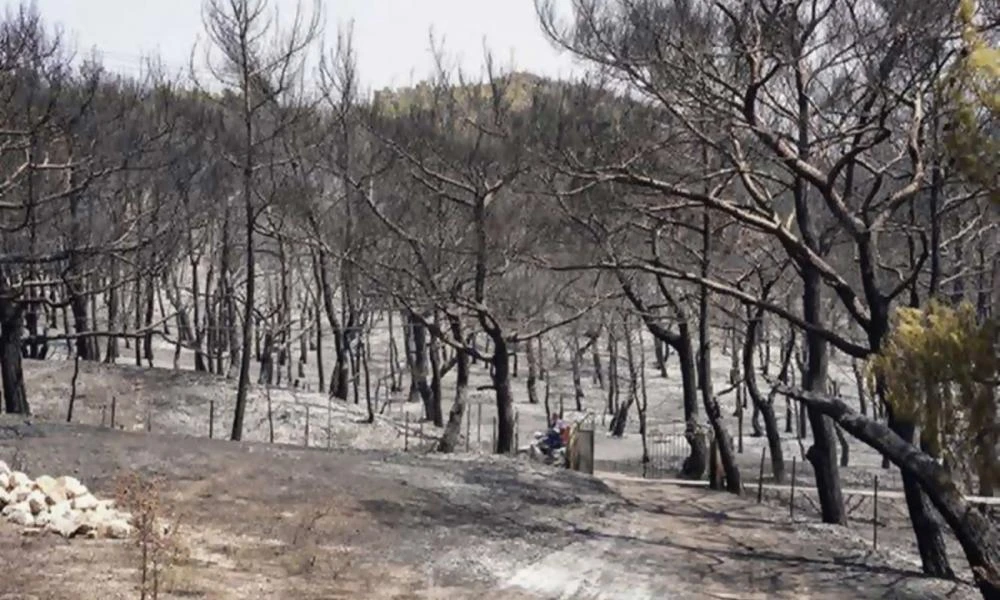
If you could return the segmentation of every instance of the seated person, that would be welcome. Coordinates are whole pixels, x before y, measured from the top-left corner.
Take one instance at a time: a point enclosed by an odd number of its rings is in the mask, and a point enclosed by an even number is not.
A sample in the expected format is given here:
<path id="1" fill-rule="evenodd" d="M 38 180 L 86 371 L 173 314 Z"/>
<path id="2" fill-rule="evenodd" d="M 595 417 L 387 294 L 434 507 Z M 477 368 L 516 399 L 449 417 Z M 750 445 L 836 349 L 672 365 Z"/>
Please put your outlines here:
<path id="1" fill-rule="evenodd" d="M 548 430 L 545 440 L 546 446 L 550 452 L 562 447 L 562 437 L 558 429 L 553 428 Z"/>
<path id="2" fill-rule="evenodd" d="M 546 433 L 545 443 L 550 453 L 555 450 L 563 446 L 563 441 L 562 428 L 565 424 L 559 418 L 557 414 L 553 413 L 550 418 L 549 423 L 549 428 Z"/>

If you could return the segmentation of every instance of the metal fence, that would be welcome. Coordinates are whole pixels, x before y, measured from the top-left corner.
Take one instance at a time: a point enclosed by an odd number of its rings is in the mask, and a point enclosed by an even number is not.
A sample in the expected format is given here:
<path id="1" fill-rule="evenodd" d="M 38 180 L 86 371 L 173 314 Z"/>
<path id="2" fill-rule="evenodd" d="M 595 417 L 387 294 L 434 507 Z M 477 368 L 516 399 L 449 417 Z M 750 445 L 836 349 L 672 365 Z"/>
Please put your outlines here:
<path id="1" fill-rule="evenodd" d="M 593 415 L 589 415 L 575 425 L 571 434 L 571 441 L 568 449 L 569 453 L 569 468 L 593 475 L 594 470 L 596 423 Z"/>
<path id="2" fill-rule="evenodd" d="M 647 440 L 647 460 L 643 461 L 641 457 L 619 460 L 601 459 L 599 449 L 594 461 L 596 470 L 608 471 L 654 479 L 667 479 L 677 477 L 690 453 L 688 442 L 683 431 L 651 433 Z M 867 488 L 877 474 L 883 488 L 887 490 L 902 490 L 902 482 L 898 471 L 894 466 L 886 469 L 876 465 L 858 465 L 849 463 L 850 467 L 840 467 L 842 483 L 845 488 L 859 487 Z M 773 464 L 770 457 L 765 454 L 762 469 L 760 444 L 755 445 L 740 454 L 734 442 L 735 459 L 744 482 L 757 482 L 762 476 L 765 482 L 774 481 Z M 784 477 L 787 482 L 794 472 L 796 481 L 809 486 L 815 477 L 811 465 L 803 460 L 796 440 L 787 440 L 783 441 L 783 457 Z M 711 446 L 713 436 L 711 429 L 705 429 L 706 445 Z M 806 448 L 809 442 L 805 440 Z"/>

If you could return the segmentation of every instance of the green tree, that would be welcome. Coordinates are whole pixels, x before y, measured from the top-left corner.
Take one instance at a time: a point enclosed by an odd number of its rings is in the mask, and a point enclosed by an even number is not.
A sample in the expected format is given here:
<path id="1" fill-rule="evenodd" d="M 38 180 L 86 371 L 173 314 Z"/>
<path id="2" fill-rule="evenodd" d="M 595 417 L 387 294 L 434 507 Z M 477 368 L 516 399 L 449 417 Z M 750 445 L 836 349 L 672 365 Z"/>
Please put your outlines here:
<path id="1" fill-rule="evenodd" d="M 871 377 L 879 379 L 886 391 L 886 398 L 897 415 L 915 422 L 927 434 L 921 437 L 931 446 L 926 449 L 933 456 L 941 457 L 958 481 L 964 481 L 967 494 L 977 487 L 980 495 L 993 495 L 1000 478 L 996 451 L 1000 435 L 997 418 L 997 382 L 1000 377 L 1000 328 L 996 321 L 978 322 L 975 308 L 967 302 L 955 309 L 933 301 L 927 308 L 901 308 L 896 311 L 893 329 L 881 351 L 871 362 Z"/>
<path id="2" fill-rule="evenodd" d="M 1000 50 L 982 34 L 976 24 L 977 6 L 975 0 L 961 0 L 958 16 L 962 26 L 962 46 L 960 56 L 944 80 L 946 93 L 955 107 L 953 120 L 946 140 L 959 170 L 968 180 L 985 188 L 995 203 L 1000 203 L 1000 137 L 997 133 L 1000 129 Z"/>

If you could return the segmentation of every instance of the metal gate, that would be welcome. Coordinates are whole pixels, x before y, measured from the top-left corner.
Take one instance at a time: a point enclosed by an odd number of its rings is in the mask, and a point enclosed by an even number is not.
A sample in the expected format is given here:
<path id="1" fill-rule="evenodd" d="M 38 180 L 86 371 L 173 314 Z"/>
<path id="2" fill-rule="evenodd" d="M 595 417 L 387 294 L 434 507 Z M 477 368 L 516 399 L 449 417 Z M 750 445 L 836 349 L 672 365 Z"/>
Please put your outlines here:
<path id="1" fill-rule="evenodd" d="M 569 465 L 570 469 L 593 475 L 594 469 L 595 420 L 592 415 L 585 418 L 575 426 L 571 434 L 569 449 Z"/>

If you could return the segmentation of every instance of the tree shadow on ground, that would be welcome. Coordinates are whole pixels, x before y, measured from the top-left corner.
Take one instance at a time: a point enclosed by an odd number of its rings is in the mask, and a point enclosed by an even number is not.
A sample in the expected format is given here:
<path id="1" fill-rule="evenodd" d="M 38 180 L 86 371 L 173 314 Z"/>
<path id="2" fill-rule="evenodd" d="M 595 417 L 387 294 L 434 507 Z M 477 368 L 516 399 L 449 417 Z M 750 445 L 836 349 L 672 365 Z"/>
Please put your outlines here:
<path id="1" fill-rule="evenodd" d="M 794 540 L 792 526 L 742 511 L 740 506 L 725 504 L 722 511 L 699 505 L 701 496 L 667 504 L 628 499 L 599 480 L 556 472 L 540 479 L 511 468 L 478 466 L 457 474 L 465 486 L 454 492 L 445 484 L 436 489 L 410 489 L 412 496 L 404 502 L 381 499 L 365 499 L 360 505 L 380 524 L 413 532 L 415 537 L 444 535 L 458 539 L 522 540 L 550 552 L 565 551 L 569 565 L 575 556 L 607 560 L 607 572 L 624 569 L 652 580 L 670 576 L 695 587 L 709 580 L 752 593 L 779 594 L 803 589 L 822 597 L 923 599 L 956 595 L 968 588 L 957 582 L 928 581 L 920 572 L 877 563 L 880 559 L 864 553 L 838 554 L 817 546 L 816 541 Z M 623 534 L 613 525 L 653 516 L 663 518 L 662 531 Z M 766 539 L 748 543 L 740 531 L 751 530 L 776 533 L 773 544 Z M 682 530 L 670 531 L 671 522 L 678 522 Z"/>

